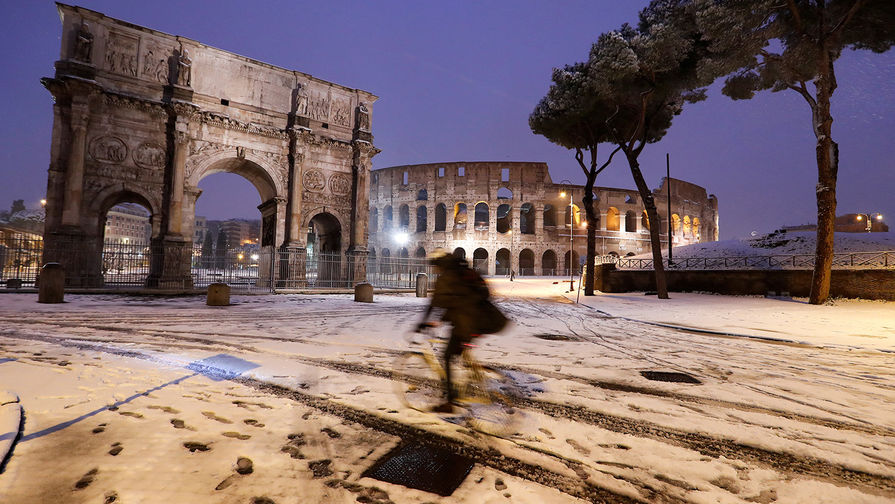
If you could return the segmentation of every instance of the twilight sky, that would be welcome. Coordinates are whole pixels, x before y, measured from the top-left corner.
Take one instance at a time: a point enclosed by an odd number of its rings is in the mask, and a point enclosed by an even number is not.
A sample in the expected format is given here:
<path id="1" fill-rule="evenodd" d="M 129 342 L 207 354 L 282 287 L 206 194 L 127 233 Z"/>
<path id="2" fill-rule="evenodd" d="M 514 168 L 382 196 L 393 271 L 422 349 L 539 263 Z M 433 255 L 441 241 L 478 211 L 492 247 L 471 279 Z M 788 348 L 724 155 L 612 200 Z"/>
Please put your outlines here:
<path id="1" fill-rule="evenodd" d="M 451 161 L 542 161 L 549 164 L 553 180 L 585 181 L 570 152 L 530 133 L 526 118 L 549 87 L 551 68 L 583 60 L 599 34 L 635 20 L 647 0 L 564 0 L 556 3 L 533 0 L 427 2 L 387 0 L 371 2 L 339 0 L 307 1 L 167 1 L 83 0 L 77 4 L 132 23 L 186 37 L 216 47 L 378 95 L 372 122 L 375 145 L 383 151 L 374 160 L 374 168 L 405 164 Z M 696 183 L 719 197 L 721 239 L 747 236 L 752 230 L 766 233 L 783 225 L 809 223 L 817 218 L 814 193 L 817 177 L 809 110 L 802 98 L 791 92 L 765 93 L 750 101 L 734 102 L 721 95 L 717 83 L 706 102 L 688 106 L 661 142 L 646 146 L 640 160 L 649 185 L 656 188 L 665 172 L 665 153 L 670 152 L 672 176 Z M 2 120 L 0 124 L 0 208 L 7 209 L 14 199 L 23 199 L 32 208 L 45 193 L 52 121 L 52 96 L 38 83 L 41 77 L 53 75 L 53 62 L 58 60 L 61 28 L 54 3 L 47 0 L 6 1 L 0 21 L 4 40 L 0 47 Z M 834 138 L 841 146 L 837 213 L 880 212 L 895 225 L 895 53 L 845 52 L 836 65 L 839 86 L 833 98 Z M 202 181 L 197 213 L 211 218 L 258 217 L 259 195 L 248 182 L 235 175 L 217 174 Z M 624 158 L 618 157 L 596 182 L 602 186 L 634 188 Z"/>

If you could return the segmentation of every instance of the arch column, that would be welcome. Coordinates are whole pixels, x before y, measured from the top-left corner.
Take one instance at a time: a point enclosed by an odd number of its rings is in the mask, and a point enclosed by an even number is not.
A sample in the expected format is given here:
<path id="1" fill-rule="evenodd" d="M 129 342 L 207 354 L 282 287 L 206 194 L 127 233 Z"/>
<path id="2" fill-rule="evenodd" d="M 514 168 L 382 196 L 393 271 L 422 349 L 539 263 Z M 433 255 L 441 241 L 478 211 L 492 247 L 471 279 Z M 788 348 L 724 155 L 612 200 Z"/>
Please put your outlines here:
<path id="1" fill-rule="evenodd" d="M 285 222 L 282 236 L 284 240 L 279 249 L 270 248 L 270 256 L 276 254 L 277 264 L 277 277 L 276 288 L 297 288 L 305 286 L 306 258 L 305 239 L 302 235 L 302 208 L 303 200 L 302 181 L 308 131 L 303 129 L 289 129 L 288 134 L 289 141 L 288 150 L 288 176 L 287 197 L 285 209 Z"/>
<path id="2" fill-rule="evenodd" d="M 535 219 L 535 236 L 543 236 L 544 226 L 544 203 L 537 203 L 534 205 Z"/>

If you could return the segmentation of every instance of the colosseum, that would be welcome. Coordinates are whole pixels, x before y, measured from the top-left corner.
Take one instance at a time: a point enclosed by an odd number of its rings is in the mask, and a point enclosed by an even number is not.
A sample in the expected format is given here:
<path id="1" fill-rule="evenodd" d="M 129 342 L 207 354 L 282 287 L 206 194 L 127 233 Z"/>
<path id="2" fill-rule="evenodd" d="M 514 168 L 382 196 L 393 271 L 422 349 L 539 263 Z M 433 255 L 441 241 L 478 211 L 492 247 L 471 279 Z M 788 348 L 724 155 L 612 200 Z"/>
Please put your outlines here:
<path id="1" fill-rule="evenodd" d="M 588 225 L 597 226 L 597 255 L 627 256 L 650 252 L 649 223 L 637 189 L 594 187 L 599 222 L 586 223 L 584 208 L 579 209 L 585 186 L 552 182 L 547 164 L 534 162 L 452 162 L 396 166 L 372 171 L 370 200 L 369 253 L 370 260 L 403 257 L 422 257 L 440 248 L 469 259 L 479 271 L 488 275 L 568 275 L 570 265 L 580 267 L 586 254 L 586 229 Z M 718 240 L 718 199 L 696 184 L 671 178 L 671 212 L 674 246 Z M 668 212 L 667 181 L 665 177 L 653 192 L 662 222 L 666 222 Z M 663 249 L 667 244 L 667 227 L 662 227 Z"/>

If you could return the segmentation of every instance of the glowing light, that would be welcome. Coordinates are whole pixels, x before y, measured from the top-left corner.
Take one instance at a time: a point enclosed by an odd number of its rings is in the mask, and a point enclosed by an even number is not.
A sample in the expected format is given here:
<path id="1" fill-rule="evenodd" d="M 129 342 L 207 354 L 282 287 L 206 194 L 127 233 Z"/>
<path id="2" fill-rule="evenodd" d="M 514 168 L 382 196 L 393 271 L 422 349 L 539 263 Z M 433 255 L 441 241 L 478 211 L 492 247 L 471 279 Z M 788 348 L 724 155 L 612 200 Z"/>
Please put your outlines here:
<path id="1" fill-rule="evenodd" d="M 859 221 L 863 220 L 863 216 L 862 215 L 858 215 L 857 218 L 858 222 Z"/>
<path id="2" fill-rule="evenodd" d="M 877 214 L 876 218 L 880 221 L 883 220 L 883 215 L 881 214 Z"/>
<path id="3" fill-rule="evenodd" d="M 562 191 L 560 194 L 561 197 L 565 197 L 566 195 L 565 191 Z"/>
<path id="4" fill-rule="evenodd" d="M 259 259 L 259 255 L 257 254 L 253 254 L 252 253 L 251 258 L 253 261 L 257 261 Z"/>
<path id="5" fill-rule="evenodd" d="M 399 245 L 403 245 L 407 243 L 409 239 L 408 233 L 404 232 L 396 232 L 393 236 L 394 241 Z"/>
<path id="6" fill-rule="evenodd" d="M 47 200 L 45 199 L 41 199 L 40 201 L 40 205 L 42 206 L 46 206 L 47 202 Z"/>

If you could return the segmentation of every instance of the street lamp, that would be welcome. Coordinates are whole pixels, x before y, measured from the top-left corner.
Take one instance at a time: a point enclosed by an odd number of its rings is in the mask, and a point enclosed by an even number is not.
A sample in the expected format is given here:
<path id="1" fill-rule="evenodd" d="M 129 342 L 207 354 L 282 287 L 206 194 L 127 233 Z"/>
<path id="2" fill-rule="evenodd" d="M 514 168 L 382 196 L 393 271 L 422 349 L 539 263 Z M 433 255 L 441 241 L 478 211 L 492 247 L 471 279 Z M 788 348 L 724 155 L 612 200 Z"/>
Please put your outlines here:
<path id="1" fill-rule="evenodd" d="M 872 214 L 866 213 L 858 213 L 856 219 L 859 223 L 863 220 L 866 221 L 866 232 L 871 232 L 872 225 L 872 221 L 874 218 L 878 221 L 883 221 L 883 216 L 879 213 Z"/>
<path id="2" fill-rule="evenodd" d="M 569 214 L 570 220 L 569 224 L 570 238 L 569 258 L 568 262 L 570 277 L 570 287 L 569 292 L 574 291 L 573 266 L 572 268 L 573 258 L 573 244 L 574 222 L 574 210 L 572 190 L 570 188 L 568 192 L 569 200 L 569 207 L 570 211 Z M 566 179 L 562 180 L 559 184 L 567 183 L 571 185 L 571 182 Z M 560 197 L 566 197 L 566 191 L 560 192 Z"/>

